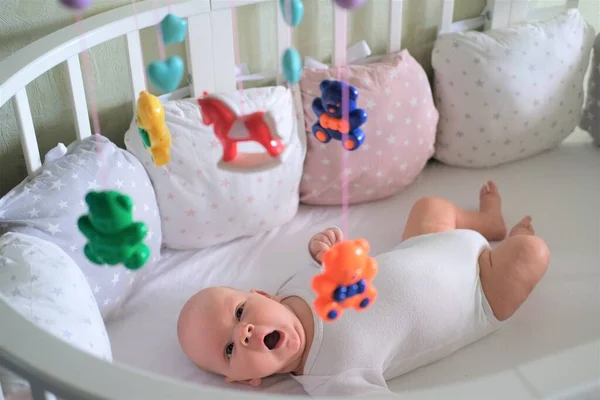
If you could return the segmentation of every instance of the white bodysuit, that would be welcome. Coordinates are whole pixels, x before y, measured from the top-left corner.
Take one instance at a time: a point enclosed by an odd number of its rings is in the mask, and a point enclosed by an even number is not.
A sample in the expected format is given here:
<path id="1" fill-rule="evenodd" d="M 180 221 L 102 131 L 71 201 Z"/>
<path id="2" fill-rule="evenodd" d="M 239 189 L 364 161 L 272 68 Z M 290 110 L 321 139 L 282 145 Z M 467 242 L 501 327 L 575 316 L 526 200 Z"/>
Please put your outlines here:
<path id="1" fill-rule="evenodd" d="M 391 251 L 375 257 L 378 263 L 378 273 L 373 281 L 378 293 L 376 301 L 364 311 L 346 309 L 340 319 L 334 322 L 324 322 L 314 313 L 314 337 L 305 366 L 303 375 L 293 376 L 310 396 L 390 394 L 386 381 L 438 360 L 494 331 L 501 324 L 494 316 L 482 290 L 479 274 L 478 258 L 483 251 L 490 248 L 486 239 L 477 232 L 469 230 L 455 230 L 410 238 Z M 302 298 L 312 307 L 315 295 L 311 288 L 311 279 L 319 271 L 308 267 L 289 279 L 278 291 L 279 296 L 286 297 L 294 295 Z"/>

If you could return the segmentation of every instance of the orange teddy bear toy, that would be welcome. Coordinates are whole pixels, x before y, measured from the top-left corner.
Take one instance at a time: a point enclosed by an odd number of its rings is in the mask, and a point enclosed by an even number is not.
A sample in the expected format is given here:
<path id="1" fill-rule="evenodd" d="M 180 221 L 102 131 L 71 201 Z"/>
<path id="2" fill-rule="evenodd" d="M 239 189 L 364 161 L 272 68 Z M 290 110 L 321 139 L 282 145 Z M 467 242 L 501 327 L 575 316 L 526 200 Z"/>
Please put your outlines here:
<path id="1" fill-rule="evenodd" d="M 370 244 L 364 239 L 357 239 L 353 240 L 342 241 L 334 245 L 324 254 L 322 262 L 324 271 L 312 279 L 312 287 L 318 296 L 315 300 L 314 305 L 315 312 L 325 321 L 333 321 L 341 317 L 344 308 L 353 308 L 360 312 L 367 308 L 376 300 L 377 292 L 371 281 L 377 273 L 378 265 L 374 258 L 369 256 Z"/>

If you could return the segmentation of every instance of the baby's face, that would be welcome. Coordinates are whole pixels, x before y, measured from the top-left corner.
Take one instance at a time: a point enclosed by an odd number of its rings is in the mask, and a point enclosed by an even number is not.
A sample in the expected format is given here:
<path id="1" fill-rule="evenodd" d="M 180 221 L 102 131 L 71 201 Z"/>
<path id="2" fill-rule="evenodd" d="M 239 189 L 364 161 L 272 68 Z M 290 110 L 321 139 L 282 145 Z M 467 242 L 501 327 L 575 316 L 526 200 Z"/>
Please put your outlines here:
<path id="1" fill-rule="evenodd" d="M 279 301 L 263 292 L 245 292 L 223 287 L 203 289 L 189 299 L 181 311 L 178 324 L 178 337 L 183 350 L 189 358 L 201 368 L 210 371 L 224 375 L 229 381 L 246 382 L 255 385 L 260 384 L 260 379 L 277 373 L 291 372 L 300 363 L 306 343 L 305 333 L 300 321 L 292 310 Z"/>

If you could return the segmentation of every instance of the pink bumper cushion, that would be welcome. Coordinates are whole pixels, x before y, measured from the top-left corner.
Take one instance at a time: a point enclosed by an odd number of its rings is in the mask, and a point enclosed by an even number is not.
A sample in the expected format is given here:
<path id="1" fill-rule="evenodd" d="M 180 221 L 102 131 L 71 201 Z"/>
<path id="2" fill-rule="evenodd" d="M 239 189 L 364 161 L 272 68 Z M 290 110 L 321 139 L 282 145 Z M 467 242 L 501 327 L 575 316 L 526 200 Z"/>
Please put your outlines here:
<path id="1" fill-rule="evenodd" d="M 347 182 L 349 204 L 372 201 L 388 197 L 401 191 L 414 181 L 434 153 L 436 130 L 439 115 L 434 104 L 431 87 L 423 67 L 405 50 L 398 53 L 389 55 L 380 62 L 368 64 L 325 69 L 305 69 L 300 84 L 308 144 L 300 190 L 300 201 L 305 204 L 324 205 L 337 205 L 342 203 L 343 185 Z M 338 71 L 345 81 L 357 88 L 359 93 L 357 107 L 367 110 L 368 120 L 362 127 L 365 133 L 365 142 L 355 151 L 344 150 L 340 141 L 335 139 L 326 144 L 320 142 L 312 135 L 312 127 L 316 120 L 312 105 L 314 99 L 321 94 L 319 86 L 324 79 L 338 79 Z"/>

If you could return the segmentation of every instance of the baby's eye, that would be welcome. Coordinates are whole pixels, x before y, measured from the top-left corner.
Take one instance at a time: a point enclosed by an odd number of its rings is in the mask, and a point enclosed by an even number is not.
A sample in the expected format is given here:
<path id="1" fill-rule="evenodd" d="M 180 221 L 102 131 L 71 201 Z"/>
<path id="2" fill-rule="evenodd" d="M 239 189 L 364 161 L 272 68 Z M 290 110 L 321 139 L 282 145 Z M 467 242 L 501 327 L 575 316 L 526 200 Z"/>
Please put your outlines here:
<path id="1" fill-rule="evenodd" d="M 242 316 L 244 308 L 244 305 L 242 305 L 236 309 L 236 316 L 237 320 L 240 320 Z"/>
<path id="2" fill-rule="evenodd" d="M 226 358 L 229 359 L 231 356 L 233 352 L 234 345 L 235 344 L 231 343 L 226 346 L 225 351 Z"/>

